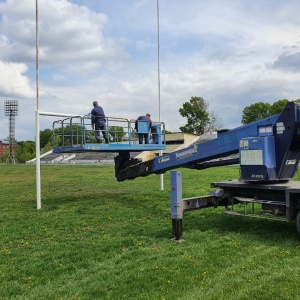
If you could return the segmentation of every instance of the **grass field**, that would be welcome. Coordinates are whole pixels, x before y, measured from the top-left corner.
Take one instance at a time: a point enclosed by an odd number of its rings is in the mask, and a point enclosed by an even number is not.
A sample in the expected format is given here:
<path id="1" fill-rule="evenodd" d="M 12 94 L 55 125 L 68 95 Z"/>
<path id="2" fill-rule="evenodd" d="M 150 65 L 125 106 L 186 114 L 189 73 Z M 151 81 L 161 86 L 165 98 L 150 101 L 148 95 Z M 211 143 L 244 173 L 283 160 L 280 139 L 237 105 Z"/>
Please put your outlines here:
<path id="1" fill-rule="evenodd" d="M 35 165 L 2 165 L 0 179 L 0 234 L 1 238 L 0 253 L 0 299 L 141 299 L 180 299 L 184 300 L 201 299 L 300 299 L 300 245 L 294 224 L 224 215 L 221 208 L 189 212 L 183 216 L 184 242 L 178 243 L 171 240 L 169 173 L 164 176 L 165 190 L 160 192 L 160 177 L 155 175 L 130 181 L 116 182 L 113 166 L 41 166 L 42 190 L 42 210 L 36 210 Z M 183 187 L 183 198 L 208 194 L 210 190 L 210 182 L 238 178 L 239 167 L 221 167 L 199 171 L 182 169 Z"/>

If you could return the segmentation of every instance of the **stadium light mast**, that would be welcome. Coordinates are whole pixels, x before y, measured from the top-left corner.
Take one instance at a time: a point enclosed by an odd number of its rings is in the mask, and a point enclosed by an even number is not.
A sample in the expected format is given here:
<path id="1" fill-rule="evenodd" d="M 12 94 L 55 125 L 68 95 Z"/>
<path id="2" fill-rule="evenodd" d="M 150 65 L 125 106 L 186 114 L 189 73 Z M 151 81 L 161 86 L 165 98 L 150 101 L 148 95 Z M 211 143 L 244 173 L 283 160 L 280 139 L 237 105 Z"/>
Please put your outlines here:
<path id="1" fill-rule="evenodd" d="M 15 147 L 16 149 L 15 142 L 15 118 L 18 114 L 18 100 L 5 100 L 5 116 L 9 116 L 9 155 L 7 159 L 6 163 L 16 164 L 17 160 L 15 154 Z"/>

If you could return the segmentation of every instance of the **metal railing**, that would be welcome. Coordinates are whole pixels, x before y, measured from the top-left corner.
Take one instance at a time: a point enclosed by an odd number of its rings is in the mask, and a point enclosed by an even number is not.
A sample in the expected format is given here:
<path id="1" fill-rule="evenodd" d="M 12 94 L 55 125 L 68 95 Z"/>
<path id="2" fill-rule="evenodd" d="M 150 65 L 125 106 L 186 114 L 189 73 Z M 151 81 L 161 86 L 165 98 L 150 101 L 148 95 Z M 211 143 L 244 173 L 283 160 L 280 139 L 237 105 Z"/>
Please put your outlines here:
<path id="1" fill-rule="evenodd" d="M 96 143 L 96 132 L 91 125 L 91 114 L 82 116 L 76 115 L 59 120 L 53 122 L 53 147 L 65 147 L 67 146 L 76 147 L 76 145 L 82 145 L 92 143 Z M 138 134 L 135 128 L 135 120 L 131 119 L 132 120 L 121 118 L 109 117 L 105 117 L 106 125 L 106 131 L 108 135 L 110 143 L 119 144 L 138 144 Z M 149 135 L 149 143 L 157 143 L 156 135 L 161 135 L 159 140 L 161 144 L 165 144 L 165 124 L 162 122 L 152 122 L 152 128 L 155 130 L 150 130 Z M 104 142 L 102 130 L 97 130 L 100 134 L 102 144 Z"/>

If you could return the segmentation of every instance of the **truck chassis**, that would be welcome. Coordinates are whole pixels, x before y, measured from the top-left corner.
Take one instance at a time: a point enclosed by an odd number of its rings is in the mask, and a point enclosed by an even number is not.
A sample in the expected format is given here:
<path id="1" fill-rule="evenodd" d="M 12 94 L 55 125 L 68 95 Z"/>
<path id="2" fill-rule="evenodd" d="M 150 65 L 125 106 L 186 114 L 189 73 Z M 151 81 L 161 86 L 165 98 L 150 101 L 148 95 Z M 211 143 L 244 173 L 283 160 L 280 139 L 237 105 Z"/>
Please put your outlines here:
<path id="1" fill-rule="evenodd" d="M 182 225 L 183 213 L 187 211 L 212 207 L 225 206 L 225 214 L 267 219 L 272 219 L 289 222 L 296 221 L 296 230 L 300 236 L 300 182 L 290 181 L 271 183 L 267 183 L 247 182 L 240 180 L 216 182 L 211 183 L 211 187 L 216 189 L 209 195 L 182 199 L 182 193 L 181 172 L 177 171 L 171 171 L 171 207 L 172 229 L 173 239 L 178 241 L 183 238 L 183 227 Z"/>

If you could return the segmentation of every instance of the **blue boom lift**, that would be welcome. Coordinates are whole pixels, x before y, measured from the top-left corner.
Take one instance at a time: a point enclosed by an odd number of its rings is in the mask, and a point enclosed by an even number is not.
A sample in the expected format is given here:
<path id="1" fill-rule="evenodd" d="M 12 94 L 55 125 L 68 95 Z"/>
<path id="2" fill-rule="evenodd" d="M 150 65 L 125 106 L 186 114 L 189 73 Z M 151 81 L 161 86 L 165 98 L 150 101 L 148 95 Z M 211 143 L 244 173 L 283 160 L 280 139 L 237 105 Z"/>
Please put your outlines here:
<path id="1" fill-rule="evenodd" d="M 225 212 L 231 214 L 265 218 L 269 216 L 289 222 L 296 220 L 296 228 L 300 235 L 300 182 L 289 181 L 295 174 L 298 168 L 300 153 L 300 103 L 289 102 L 281 113 L 226 132 L 223 132 L 215 139 L 156 157 L 152 160 L 143 162 L 130 157 L 128 153 L 120 152 L 115 159 L 115 174 L 118 181 L 154 174 L 161 174 L 169 170 L 181 167 L 199 170 L 206 168 L 225 165 L 240 164 L 240 179 L 234 181 L 214 182 L 210 186 L 215 189 L 210 195 L 186 199 L 182 199 L 181 173 L 177 171 L 171 171 L 171 213 L 174 240 L 180 240 L 183 235 L 182 219 L 184 211 L 209 207 L 226 206 Z M 242 212 L 235 211 L 236 205 L 243 208 Z M 239 154 L 238 158 L 227 158 L 234 154 Z M 256 212 L 258 206 L 260 211 Z"/>

